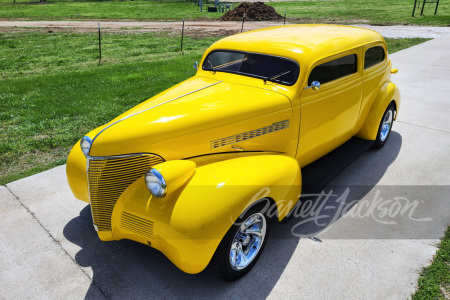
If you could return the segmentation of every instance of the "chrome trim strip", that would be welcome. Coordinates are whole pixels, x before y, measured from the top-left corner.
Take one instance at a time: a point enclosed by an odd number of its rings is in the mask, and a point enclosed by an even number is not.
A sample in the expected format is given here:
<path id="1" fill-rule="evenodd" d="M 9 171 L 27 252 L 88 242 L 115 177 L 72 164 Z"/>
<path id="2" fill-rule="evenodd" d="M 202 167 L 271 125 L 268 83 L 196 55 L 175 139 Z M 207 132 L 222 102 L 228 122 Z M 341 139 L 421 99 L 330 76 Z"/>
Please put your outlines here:
<path id="1" fill-rule="evenodd" d="M 91 143 L 91 147 L 96 138 L 103 132 L 107 129 L 116 124 L 124 120 L 149 110 L 165 104 L 183 97 L 194 93 L 210 87 L 223 82 L 224 81 L 219 81 L 214 83 L 198 89 L 182 95 L 166 101 L 146 109 L 123 118 L 118 120 L 115 122 L 109 125 L 103 129 L 93 138 Z"/>
<path id="2" fill-rule="evenodd" d="M 147 238 L 147 239 L 154 240 L 154 229 L 155 225 L 153 221 L 147 218 L 143 218 L 137 215 L 130 213 L 126 211 L 123 211 L 120 220 L 120 224 L 121 228 Z"/>
<path id="3" fill-rule="evenodd" d="M 241 142 L 247 140 L 275 132 L 285 129 L 289 128 L 289 119 L 287 119 L 282 121 L 276 122 L 271 125 L 249 131 L 231 136 L 211 141 L 210 142 L 210 149 L 214 149 Z M 242 151 L 236 146 L 232 146 L 235 150 Z"/>
<path id="4" fill-rule="evenodd" d="M 113 159 L 122 158 L 134 156 L 140 156 L 144 155 L 144 153 L 137 153 L 135 154 L 129 154 L 121 155 L 103 156 L 89 156 L 87 157 L 91 160 L 96 160 Z M 154 154 L 149 153 L 148 154 L 152 155 Z M 148 153 L 145 153 L 146 154 Z"/>

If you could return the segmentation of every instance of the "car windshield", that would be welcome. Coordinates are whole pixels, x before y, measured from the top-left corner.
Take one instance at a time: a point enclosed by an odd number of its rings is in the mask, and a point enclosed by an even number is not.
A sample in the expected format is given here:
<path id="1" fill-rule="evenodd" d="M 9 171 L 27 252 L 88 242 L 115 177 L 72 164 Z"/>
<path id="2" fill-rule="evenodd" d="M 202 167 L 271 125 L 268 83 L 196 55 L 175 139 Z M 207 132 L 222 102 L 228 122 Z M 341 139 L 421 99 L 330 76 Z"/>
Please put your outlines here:
<path id="1" fill-rule="evenodd" d="M 268 55 L 253 53 L 226 51 L 213 51 L 205 59 L 202 66 L 203 70 L 217 71 L 224 72 L 235 73 L 247 76 L 255 77 L 287 85 L 293 85 L 297 80 L 299 73 L 299 67 L 297 63 L 290 59 Z"/>

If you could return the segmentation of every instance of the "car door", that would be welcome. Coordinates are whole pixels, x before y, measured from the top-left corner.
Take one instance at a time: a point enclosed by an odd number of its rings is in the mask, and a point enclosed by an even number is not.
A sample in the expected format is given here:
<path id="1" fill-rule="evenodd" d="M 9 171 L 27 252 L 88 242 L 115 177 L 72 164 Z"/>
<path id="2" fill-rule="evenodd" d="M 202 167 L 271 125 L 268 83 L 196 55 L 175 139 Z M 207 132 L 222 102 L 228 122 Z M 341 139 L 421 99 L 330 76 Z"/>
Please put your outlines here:
<path id="1" fill-rule="evenodd" d="M 303 86 L 311 86 L 312 81 L 319 81 L 321 85 L 319 89 L 305 88 L 301 94 L 301 109 L 300 132 L 297 157 L 302 167 L 312 162 L 341 145 L 351 137 L 360 112 L 362 89 L 361 62 L 361 47 L 320 60 L 313 64 Z"/>

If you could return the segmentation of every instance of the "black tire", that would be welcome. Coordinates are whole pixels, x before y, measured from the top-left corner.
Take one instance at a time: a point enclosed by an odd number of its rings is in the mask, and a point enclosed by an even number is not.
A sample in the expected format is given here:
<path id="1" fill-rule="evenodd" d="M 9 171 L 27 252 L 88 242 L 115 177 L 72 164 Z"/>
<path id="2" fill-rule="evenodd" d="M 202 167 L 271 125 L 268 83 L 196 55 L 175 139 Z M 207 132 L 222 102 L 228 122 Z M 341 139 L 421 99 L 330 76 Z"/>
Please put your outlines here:
<path id="1" fill-rule="evenodd" d="M 389 138 L 394 120 L 393 120 L 395 116 L 395 107 L 393 103 L 391 103 L 387 108 L 380 122 L 376 138 L 375 143 L 373 146 L 373 149 L 379 149 L 384 146 L 388 139 Z M 392 119 L 392 120 L 388 130 L 387 135 L 386 136 L 386 132 L 382 132 L 384 122 L 386 121 L 386 118 L 389 118 L 389 113 Z"/>
<path id="2" fill-rule="evenodd" d="M 269 226 L 270 220 L 266 215 L 262 213 L 263 206 L 258 205 L 251 208 L 233 224 L 224 237 L 218 247 L 209 264 L 209 269 L 217 276 L 225 281 L 229 282 L 238 280 L 250 271 L 256 263 L 264 249 L 268 235 Z M 246 220 L 255 215 L 258 217 L 261 216 L 265 219 L 265 233 L 260 247 L 256 255 L 247 266 L 239 270 L 232 267 L 230 260 L 230 253 L 233 242 L 240 228 L 241 223 L 244 224 Z M 251 246 L 251 241 L 248 246 Z"/>

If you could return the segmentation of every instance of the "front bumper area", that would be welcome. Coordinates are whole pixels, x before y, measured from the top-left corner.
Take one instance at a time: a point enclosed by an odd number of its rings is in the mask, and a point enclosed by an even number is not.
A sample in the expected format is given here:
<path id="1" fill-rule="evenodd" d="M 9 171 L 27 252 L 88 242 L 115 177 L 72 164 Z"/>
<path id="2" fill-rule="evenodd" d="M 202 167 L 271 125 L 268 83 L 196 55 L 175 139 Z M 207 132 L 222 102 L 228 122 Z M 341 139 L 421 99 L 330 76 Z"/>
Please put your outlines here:
<path id="1" fill-rule="evenodd" d="M 188 273 L 198 273 L 205 268 L 217 245 L 220 241 L 220 236 L 216 238 L 210 236 L 202 237 L 197 233 L 187 232 L 173 226 L 173 212 L 179 193 L 175 193 L 163 199 L 153 198 L 147 188 L 144 179 L 146 171 L 152 166 L 165 161 L 158 156 L 149 154 L 138 154 L 110 157 L 85 157 L 81 152 L 78 142 L 70 153 L 67 164 L 67 178 L 72 191 L 77 198 L 91 204 L 91 210 L 94 226 L 100 239 L 104 241 L 127 239 L 148 245 L 164 253 L 178 268 Z"/>
<path id="2" fill-rule="evenodd" d="M 201 272 L 208 264 L 223 237 L 242 212 L 260 198 L 279 199 L 282 206 L 285 199 L 294 199 L 294 206 L 302 189 L 298 184 L 301 180 L 300 167 L 295 159 L 282 155 L 267 154 L 242 157 L 214 162 L 196 168 L 192 177 L 178 189 L 163 198 L 152 197 L 145 183 L 145 171 L 122 191 L 113 190 L 114 196 L 111 203 L 93 202 L 94 223 L 104 226 L 98 230 L 99 238 L 104 241 L 127 239 L 136 241 L 150 246 L 160 251 L 182 271 L 193 274 Z M 88 186 L 95 187 L 92 183 L 87 184 L 86 165 L 87 161 L 77 146 L 69 157 L 67 166 L 68 180 L 71 188 L 76 198 L 89 202 Z M 90 176 L 99 175 L 105 183 L 114 185 L 118 182 L 106 171 L 98 171 Z M 97 192 L 106 197 L 112 197 L 103 189 L 99 188 Z M 278 216 L 281 221 L 288 211 L 284 209 Z M 102 218 L 110 219 L 108 224 Z"/>
<path id="3" fill-rule="evenodd" d="M 193 230 L 185 230 L 178 228 L 174 223 L 177 208 L 176 204 L 182 190 L 162 199 L 154 197 L 149 193 L 144 181 L 145 175 L 139 178 L 126 189 L 119 198 L 114 207 L 111 218 L 111 223 L 112 231 L 108 232 L 98 232 L 100 239 L 105 241 L 127 239 L 148 245 L 160 251 L 173 263 L 184 272 L 193 274 L 201 272 L 207 265 L 221 239 L 222 235 L 217 233 L 207 233 L 201 230 L 195 230 L 195 226 L 186 223 L 189 214 L 186 213 L 186 219 L 182 222 Z"/>

